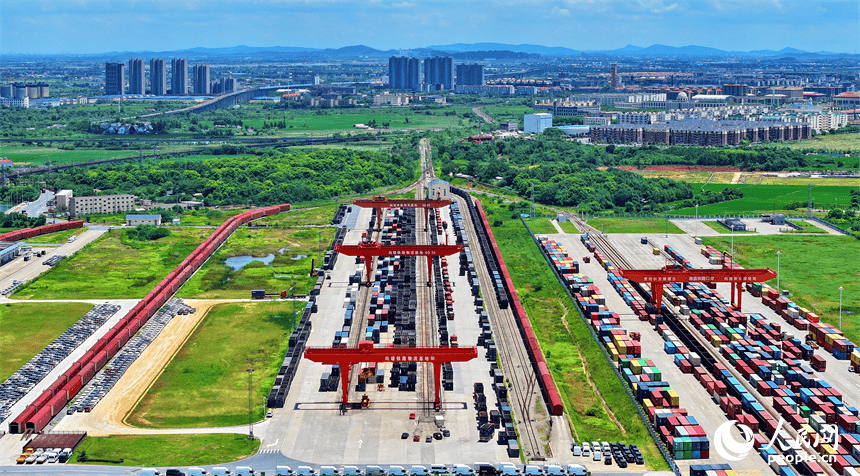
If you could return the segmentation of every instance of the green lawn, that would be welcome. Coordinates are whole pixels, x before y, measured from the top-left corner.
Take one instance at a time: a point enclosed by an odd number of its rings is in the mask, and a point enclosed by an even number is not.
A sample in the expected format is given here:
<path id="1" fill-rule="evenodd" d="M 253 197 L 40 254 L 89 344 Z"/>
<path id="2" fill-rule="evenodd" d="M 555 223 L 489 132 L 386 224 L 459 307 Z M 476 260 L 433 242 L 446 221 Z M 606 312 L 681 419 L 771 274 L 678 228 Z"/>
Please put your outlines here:
<path id="1" fill-rule="evenodd" d="M 623 384 L 617 377 L 576 309 L 575 305 L 555 277 L 536 245 L 519 219 L 512 219 L 509 210 L 480 195 L 490 223 L 501 221 L 501 225 L 493 227 L 493 232 L 520 297 L 522 304 L 528 315 L 571 419 L 577 440 L 604 440 L 637 443 L 642 450 L 649 468 L 662 471 L 668 468 L 658 451 L 635 407 L 623 389 Z M 586 374 L 586 364 L 590 376 L 607 405 L 624 428 L 622 435 L 604 410 L 599 397 L 593 390 Z M 563 324 L 561 316 L 566 316 L 569 330 Z"/>
<path id="2" fill-rule="evenodd" d="M 732 231 L 726 227 L 720 224 L 715 220 L 709 220 L 707 221 L 702 221 L 702 223 L 717 232 L 722 234 L 726 234 L 731 235 Z M 736 235 L 757 233 L 752 231 L 735 231 L 734 234 Z"/>
<path id="3" fill-rule="evenodd" d="M 186 228 L 173 230 L 170 236 L 154 241 L 141 242 L 127 239 L 124 235 L 126 230 L 116 229 L 107 233 L 71 257 L 63 260 L 46 274 L 23 286 L 12 297 L 16 299 L 117 299 L 142 298 L 186 257 L 211 233 L 212 229 Z"/>
<path id="4" fill-rule="evenodd" d="M 790 222 L 802 228 L 798 230 L 786 227 L 785 231 L 782 233 L 808 233 L 825 234 L 828 232 L 823 229 L 811 223 L 801 220 L 794 220 Z"/>
<path id="5" fill-rule="evenodd" d="M 792 293 L 791 299 L 800 306 L 812 310 L 814 305 L 818 315 L 831 324 L 838 325 L 839 307 L 839 287 L 843 286 L 843 323 L 845 334 L 854 342 L 860 341 L 860 324 L 856 317 L 860 311 L 860 275 L 855 257 L 860 245 L 856 239 L 845 236 L 823 235 L 818 236 L 771 235 L 767 236 L 734 236 L 735 260 L 745 267 L 777 269 L 777 250 L 782 251 L 779 263 L 780 287 Z M 729 237 L 703 237 L 703 243 L 721 249 L 729 249 Z M 776 278 L 767 283 L 776 288 Z"/>
<path id="6" fill-rule="evenodd" d="M 745 198 L 715 204 L 698 206 L 698 213 L 699 217 L 710 216 L 739 215 L 756 215 L 766 213 L 782 213 L 788 215 L 800 215 L 801 211 L 785 209 L 787 205 L 800 202 L 805 209 L 809 193 L 809 187 L 800 185 L 744 185 L 710 184 L 703 187 L 707 190 L 720 191 L 726 188 L 737 188 L 742 190 Z M 850 186 L 812 186 L 812 198 L 815 207 L 827 209 L 834 207 L 838 201 L 844 204 L 850 203 Z M 693 216 L 697 213 L 695 208 L 686 208 L 671 211 L 671 215 L 682 215 Z M 695 190 L 702 189 L 702 184 L 692 184 Z"/>
<path id="7" fill-rule="evenodd" d="M 296 205 L 288 212 L 274 215 L 255 221 L 255 223 L 290 227 L 293 226 L 316 225 L 329 225 L 337 209 L 337 205 L 333 202 L 329 202 L 314 206 L 308 206 Z M 351 203 L 351 200 L 340 199 L 340 203 Z"/>
<path id="8" fill-rule="evenodd" d="M 0 382 L 4 381 L 34 356 L 93 308 L 93 304 L 83 303 L 7 303 L 0 306 L 0 350 Z"/>
<path id="9" fill-rule="evenodd" d="M 321 245 L 323 254 L 332 241 L 335 229 L 331 227 L 325 228 L 269 228 L 239 228 L 226 242 L 180 290 L 177 296 L 191 298 L 250 298 L 250 289 L 264 289 L 268 292 L 287 290 L 297 281 L 296 293 L 308 293 L 317 278 L 310 277 L 311 259 L 315 260 L 317 267 L 321 266 L 318 250 Z M 237 271 L 223 263 L 229 257 L 246 255 L 264 257 L 274 253 L 275 258 L 268 266 L 258 261 L 254 261 Z"/>
<path id="10" fill-rule="evenodd" d="M 176 356 L 169 364 L 127 419 L 130 424 L 146 427 L 191 427 L 195 428 L 240 425 L 248 422 L 248 368 L 255 368 L 252 374 L 252 386 L 257 404 L 253 414 L 255 421 L 263 418 L 265 411 L 262 401 L 268 395 L 287 348 L 287 339 L 295 324 L 293 313 L 294 304 L 290 302 L 247 302 L 243 303 L 220 304 L 212 308 Z M 296 312 L 301 312 L 304 306 L 295 306 Z"/>
<path id="11" fill-rule="evenodd" d="M 678 234 L 683 234 L 684 232 L 671 222 L 661 218 L 591 218 L 586 221 L 586 223 L 605 233 L 663 233 Z"/>
<path id="12" fill-rule="evenodd" d="M 37 244 L 50 243 L 54 244 L 59 243 L 59 244 L 66 243 L 69 237 L 79 235 L 85 232 L 86 228 L 80 228 L 68 230 L 38 236 L 26 239 L 26 243 L 31 244 Z"/>
<path id="13" fill-rule="evenodd" d="M 233 434 L 190 434 L 186 435 L 129 435 L 102 437 L 87 437 L 77 449 L 69 463 L 78 464 L 119 464 L 125 466 L 138 466 L 142 467 L 167 466 L 210 465 L 238 460 L 256 453 L 260 445 L 260 439 L 248 440 L 247 435 Z M 80 459 L 85 455 L 86 462 Z"/>
<path id="14" fill-rule="evenodd" d="M 849 150 L 856 151 L 860 150 L 860 133 L 845 133 L 841 134 L 830 134 L 823 136 L 818 136 L 813 139 L 780 143 L 775 144 L 794 149 L 805 149 L 809 148 L 818 149 L 824 149 L 836 151 L 844 151 Z M 841 158 L 839 159 L 856 166 L 857 162 L 857 157 L 852 158 Z"/>
<path id="15" fill-rule="evenodd" d="M 101 148 L 85 148 L 70 150 L 66 150 L 58 148 L 20 145 L 0 144 L 0 156 L 9 158 L 17 165 L 44 165 L 49 162 L 53 164 L 61 164 L 76 163 L 120 157 L 138 157 L 141 153 L 137 148 L 131 149 L 109 150 Z M 178 152 L 201 147 L 193 145 L 169 145 L 157 148 L 159 153 Z M 142 149 L 144 155 L 152 153 L 152 149 Z M 91 136 L 93 137 L 104 138 L 100 136 Z M 125 140 L 129 140 L 126 136 Z"/>
<path id="16" fill-rule="evenodd" d="M 552 225 L 551 221 L 547 218 L 534 218 L 532 219 L 526 219 L 527 222 L 533 233 L 538 234 L 555 234 L 559 231 Z"/>
<path id="17" fill-rule="evenodd" d="M 559 226 L 567 233 L 572 234 L 578 234 L 579 232 L 573 223 L 569 221 L 565 221 L 567 222 L 559 222 Z"/>

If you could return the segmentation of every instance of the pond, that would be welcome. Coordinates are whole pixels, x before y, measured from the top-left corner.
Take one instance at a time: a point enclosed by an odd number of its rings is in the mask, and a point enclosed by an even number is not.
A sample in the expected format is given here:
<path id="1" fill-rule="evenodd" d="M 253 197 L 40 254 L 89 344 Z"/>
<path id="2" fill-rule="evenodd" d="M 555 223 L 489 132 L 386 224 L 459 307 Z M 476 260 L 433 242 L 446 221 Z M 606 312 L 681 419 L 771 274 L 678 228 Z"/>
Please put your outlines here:
<path id="1" fill-rule="evenodd" d="M 234 270 L 232 271 L 237 271 L 241 269 L 245 266 L 254 261 L 259 261 L 268 266 L 274 259 L 275 255 L 270 253 L 268 256 L 262 257 L 256 257 L 248 255 L 244 255 L 227 258 L 223 263 Z"/>

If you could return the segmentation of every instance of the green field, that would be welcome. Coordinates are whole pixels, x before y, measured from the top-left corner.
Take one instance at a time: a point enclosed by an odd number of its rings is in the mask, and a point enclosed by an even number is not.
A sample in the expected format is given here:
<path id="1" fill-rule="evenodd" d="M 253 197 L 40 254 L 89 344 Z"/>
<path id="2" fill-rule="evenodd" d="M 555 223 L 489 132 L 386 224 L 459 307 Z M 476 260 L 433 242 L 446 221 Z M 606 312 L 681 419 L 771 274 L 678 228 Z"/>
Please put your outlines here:
<path id="1" fill-rule="evenodd" d="M 860 311 L 860 276 L 855 255 L 860 247 L 857 240 L 851 237 L 828 235 L 808 235 L 804 236 L 790 235 L 771 235 L 767 236 L 734 236 L 735 260 L 744 267 L 777 269 L 777 250 L 782 252 L 779 262 L 780 287 L 791 292 L 791 299 L 800 306 L 814 311 L 827 322 L 838 326 L 839 304 L 839 287 L 843 285 L 843 323 L 845 335 L 855 342 L 860 341 L 860 324 L 856 317 Z M 729 237 L 717 237 L 703 237 L 703 243 L 721 249 L 729 249 Z M 767 283 L 776 288 L 776 278 Z"/>
<path id="2" fill-rule="evenodd" d="M 811 223 L 801 220 L 794 220 L 790 222 L 802 228 L 797 230 L 786 227 L 782 233 L 808 233 L 825 234 L 828 232 L 823 229 Z"/>
<path id="3" fill-rule="evenodd" d="M 480 197 L 490 223 L 501 222 L 498 226 L 493 225 L 493 232 L 524 307 L 531 322 L 570 416 L 576 441 L 591 440 L 623 441 L 638 444 L 642 450 L 649 468 L 660 471 L 667 468 L 637 411 L 623 389 L 622 384 L 608 363 L 575 306 L 545 261 L 538 248 L 519 219 L 511 219 L 509 209 L 492 203 L 491 199 Z M 601 396 L 623 428 L 623 432 L 611 421 L 601 402 Z M 600 393 L 596 395 L 589 381 L 589 377 Z M 561 319 L 566 316 L 569 330 Z"/>
<path id="4" fill-rule="evenodd" d="M 85 232 L 87 228 L 77 228 L 38 236 L 26 239 L 26 243 L 31 244 L 42 244 L 46 243 L 59 244 L 66 243 L 69 237 L 73 236 L 77 236 Z"/>
<path id="5" fill-rule="evenodd" d="M 552 225 L 551 221 L 547 218 L 539 218 L 538 217 L 531 219 L 526 219 L 527 222 L 533 233 L 538 234 L 555 234 L 559 231 Z"/>
<path id="6" fill-rule="evenodd" d="M 0 350 L 0 382 L 4 381 L 77 321 L 95 306 L 86 303 L 7 303 L 0 306 Z"/>
<path id="7" fill-rule="evenodd" d="M 215 305 L 208 313 L 173 360 L 169 364 L 127 419 L 130 424 L 146 427 L 187 427 L 196 428 L 239 425 L 248 422 L 248 367 L 253 368 L 252 385 L 256 403 L 253 415 L 255 421 L 262 419 L 265 412 L 264 400 L 270 391 L 285 354 L 289 335 L 295 324 L 293 310 L 301 312 L 304 306 L 288 302 L 247 302 Z"/>
<path id="8" fill-rule="evenodd" d="M 260 439 L 248 440 L 247 435 L 233 434 L 178 434 L 176 435 L 127 435 L 103 437 L 87 437 L 77 449 L 69 463 L 76 464 L 117 464 L 125 466 L 151 467 L 156 466 L 182 466 L 209 465 L 234 461 L 253 455 L 259 450 Z"/>
<path id="9" fill-rule="evenodd" d="M 559 226 L 567 233 L 572 234 L 578 234 L 579 232 L 573 223 L 569 221 L 564 221 L 566 222 L 559 222 Z"/>
<path id="10" fill-rule="evenodd" d="M 482 107 L 484 112 L 498 123 L 507 122 L 518 122 L 522 127 L 523 118 L 525 114 L 531 114 L 535 112 L 533 107 L 529 105 L 489 105 Z"/>
<path id="11" fill-rule="evenodd" d="M 266 121 L 284 121 L 286 128 L 277 129 L 277 135 L 281 136 L 312 131 L 318 133 L 354 132 L 364 134 L 369 132 L 364 129 L 354 128 L 356 124 L 368 124 L 374 120 L 379 128 L 384 122 L 390 125 L 381 131 L 427 129 L 443 129 L 456 127 L 467 124 L 471 119 L 464 118 L 462 114 L 471 114 L 471 109 L 464 107 L 449 107 L 449 108 L 421 111 L 408 108 L 362 108 L 327 110 L 303 110 L 289 109 L 285 111 L 253 111 L 249 119 L 243 119 L 243 123 L 246 128 L 261 129 Z M 201 121 L 199 125 L 214 129 L 214 121 Z"/>
<path id="12" fill-rule="evenodd" d="M 250 298 L 250 289 L 264 289 L 270 293 L 289 289 L 297 282 L 295 293 L 305 294 L 312 288 L 316 278 L 310 276 L 312 258 L 321 267 L 319 247 L 324 251 L 330 244 L 334 235 L 335 228 L 239 228 L 182 288 L 176 295 L 189 298 Z M 271 254 L 275 255 L 273 260 L 268 266 L 259 261 L 254 261 L 237 271 L 223 263 L 228 257 L 250 255 L 256 257 L 265 257 Z"/>
<path id="13" fill-rule="evenodd" d="M 23 286 L 12 297 L 16 299 L 119 299 L 142 298 L 200 244 L 214 230 L 206 228 L 173 229 L 170 236 L 154 241 L 145 242 L 129 240 L 124 237 L 125 230 L 117 229 L 107 233 L 71 257 L 63 260 L 46 274 Z"/>
<path id="14" fill-rule="evenodd" d="M 860 133 L 843 133 L 841 134 L 830 134 L 813 138 L 808 140 L 785 142 L 776 144 L 793 149 L 823 149 L 835 151 L 860 151 Z M 850 167 L 852 165 L 857 166 L 857 157 L 851 158 L 839 159 L 847 162 Z"/>
<path id="15" fill-rule="evenodd" d="M 592 218 L 585 221 L 586 223 L 605 233 L 646 233 L 657 234 L 661 233 L 678 234 L 683 234 L 684 232 L 671 222 L 661 218 Z"/>
<path id="16" fill-rule="evenodd" d="M 99 148 L 86 148 L 67 150 L 53 147 L 0 144 L 0 156 L 10 159 L 17 165 L 44 165 L 48 163 L 56 165 L 60 164 L 77 163 L 119 157 L 138 157 L 141 152 L 136 148 L 132 149 L 110 150 Z M 192 145 L 168 145 L 157 148 L 159 153 L 179 152 L 201 147 Z M 144 155 L 152 153 L 152 149 L 142 149 Z"/>
<path id="17" fill-rule="evenodd" d="M 806 206 L 809 190 L 807 186 L 784 185 L 742 185 L 710 184 L 703 187 L 707 190 L 721 191 L 725 188 L 740 188 L 744 194 L 744 198 L 715 204 L 698 206 L 698 213 L 699 217 L 733 215 L 757 215 L 765 213 L 782 213 L 788 215 L 800 215 L 805 213 L 797 210 L 786 210 L 786 206 L 792 203 L 799 202 Z M 815 208 L 829 209 L 835 206 L 838 201 L 844 204 L 850 203 L 850 186 L 812 186 L 812 197 Z M 670 214 L 692 216 L 696 214 L 696 208 L 685 208 L 671 211 Z M 694 184 L 694 189 L 702 188 L 700 184 Z"/>
<path id="18" fill-rule="evenodd" d="M 715 220 L 708 221 L 702 221 L 702 223 L 717 232 L 722 234 L 726 234 L 731 235 L 732 231 L 720 224 Z M 734 234 L 736 235 L 757 233 L 754 231 L 735 231 Z"/>

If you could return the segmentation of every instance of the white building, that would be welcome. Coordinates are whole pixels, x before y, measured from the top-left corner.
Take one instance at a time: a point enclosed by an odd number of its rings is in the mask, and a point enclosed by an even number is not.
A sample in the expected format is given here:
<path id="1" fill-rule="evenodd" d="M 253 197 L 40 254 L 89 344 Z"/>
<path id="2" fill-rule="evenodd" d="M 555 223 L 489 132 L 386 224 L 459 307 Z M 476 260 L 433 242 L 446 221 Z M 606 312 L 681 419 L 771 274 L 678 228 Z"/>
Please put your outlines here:
<path id="1" fill-rule="evenodd" d="M 25 96 L 21 98 L 0 98 L 0 105 L 7 107 L 16 107 L 29 108 L 29 96 Z"/>
<path id="2" fill-rule="evenodd" d="M 147 225 L 160 226 L 162 218 L 160 214 L 131 214 L 126 216 L 126 223 L 128 226 L 135 227 L 141 225 Z"/>
<path id="3" fill-rule="evenodd" d="M 409 104 L 409 95 L 403 94 L 394 94 L 386 92 L 374 96 L 374 100 L 373 104 L 376 106 L 382 105 L 395 106 L 405 106 Z"/>
<path id="4" fill-rule="evenodd" d="M 68 202 L 68 210 L 71 216 L 75 216 L 92 213 L 113 213 L 121 211 L 128 211 L 133 209 L 136 196 L 128 194 L 119 194 L 117 195 L 89 196 L 79 197 L 70 196 Z"/>
<path id="5" fill-rule="evenodd" d="M 450 184 L 448 182 L 441 180 L 437 179 L 429 182 L 429 198 L 433 200 L 451 200 Z"/>
<path id="6" fill-rule="evenodd" d="M 657 118 L 655 113 L 641 112 L 625 112 L 617 114 L 617 120 L 619 124 L 639 124 L 648 125 L 657 122 Z"/>
<path id="7" fill-rule="evenodd" d="M 600 126 L 605 125 L 609 125 L 611 122 L 611 118 L 608 116 L 585 116 L 583 120 L 583 125 L 596 125 Z"/>
<path id="8" fill-rule="evenodd" d="M 528 114 L 524 115 L 524 133 L 541 133 L 547 128 L 552 128 L 552 114 L 546 113 L 535 113 L 533 114 Z"/>
<path id="9" fill-rule="evenodd" d="M 73 190 L 64 189 L 66 190 L 61 190 L 55 194 L 55 198 L 57 207 L 61 207 L 67 210 L 71 209 L 70 208 L 70 201 L 73 195 Z"/>

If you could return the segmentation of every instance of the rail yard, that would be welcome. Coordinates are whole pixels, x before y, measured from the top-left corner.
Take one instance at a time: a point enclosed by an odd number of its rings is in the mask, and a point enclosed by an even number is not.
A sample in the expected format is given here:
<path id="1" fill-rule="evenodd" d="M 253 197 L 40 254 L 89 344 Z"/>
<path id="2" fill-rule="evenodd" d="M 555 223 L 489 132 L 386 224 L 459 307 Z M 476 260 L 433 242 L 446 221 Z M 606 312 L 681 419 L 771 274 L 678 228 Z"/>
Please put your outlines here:
<path id="1" fill-rule="evenodd" d="M 449 187 L 439 194 L 427 143 L 420 143 L 422 177 L 410 188 L 416 199 L 371 199 L 340 206 L 331 221 L 337 230 L 307 299 L 292 297 L 301 309 L 266 404 L 271 413 L 263 420 L 233 427 L 141 429 L 125 420 L 218 300 L 177 299 L 174 295 L 238 229 L 266 217 L 290 212 L 290 204 L 253 209 L 228 219 L 141 300 L 98 302 L 95 308 L 0 387 L 1 465 L 17 473 L 63 472 L 59 465 L 34 463 L 30 456 L 56 448 L 48 436 L 86 433 L 90 436 L 183 433 L 251 433 L 261 442 L 258 454 L 244 461 L 205 467 L 249 465 L 273 475 L 279 466 L 344 467 L 395 474 L 412 465 L 411 474 L 426 474 L 430 465 L 445 464 L 437 473 L 504 472 L 503 463 L 526 464 L 525 474 L 573 473 L 576 464 L 604 474 L 649 472 L 638 449 L 610 442 L 577 441 L 556 383 L 502 255 L 481 202 L 461 188 Z M 675 474 L 699 476 L 767 475 L 856 476 L 860 449 L 857 372 L 860 356 L 852 343 L 776 289 L 739 278 L 743 272 L 724 251 L 706 247 L 690 235 L 605 235 L 571 215 L 578 232 L 532 236 L 547 261 L 532 264 L 552 268 L 577 311 L 567 319 L 583 319 L 602 348 L 606 361 L 589 364 L 612 366 Z M 0 287 L 50 271 L 50 265 L 16 260 L 2 269 Z M 721 431 L 732 420 L 747 426 L 754 453 L 742 459 L 725 453 L 721 434 L 742 443 L 745 435 L 737 426 Z M 52 256 L 87 252 L 81 248 L 105 231 L 88 230 L 76 241 L 49 248 Z M 13 241 L 83 225 L 75 222 L 7 233 L 4 240 Z M 651 284 L 626 279 L 639 269 L 662 277 Z M 105 474 L 131 474 L 131 468 L 99 468 Z M 726 280 L 689 278 L 695 273 L 725 276 Z M 687 282 L 672 277 L 684 271 Z"/>

